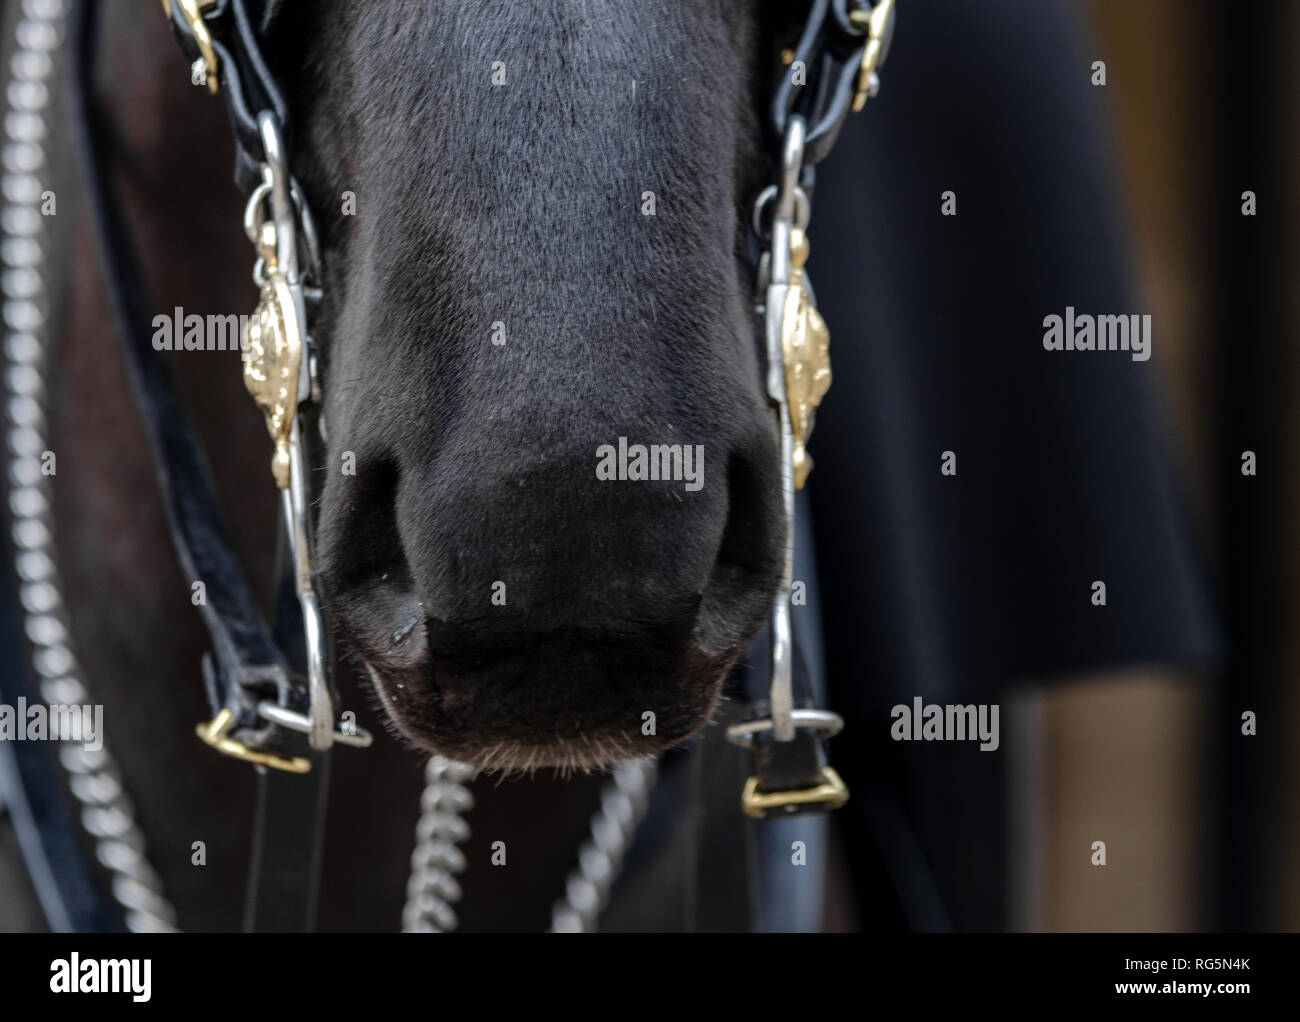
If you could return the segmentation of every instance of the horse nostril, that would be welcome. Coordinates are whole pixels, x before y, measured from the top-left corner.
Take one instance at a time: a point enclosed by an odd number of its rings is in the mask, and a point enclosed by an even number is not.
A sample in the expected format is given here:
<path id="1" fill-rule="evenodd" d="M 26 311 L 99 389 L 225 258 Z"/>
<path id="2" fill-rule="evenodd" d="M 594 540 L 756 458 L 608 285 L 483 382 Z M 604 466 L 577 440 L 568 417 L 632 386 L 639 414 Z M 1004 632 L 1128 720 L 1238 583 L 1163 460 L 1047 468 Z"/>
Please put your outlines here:
<path id="1" fill-rule="evenodd" d="M 392 634 L 392 645 L 398 646 L 405 642 L 413 630 L 420 622 L 420 616 L 417 614 L 412 614 L 409 621 Z"/>
<path id="2" fill-rule="evenodd" d="M 762 433 L 749 445 L 736 449 L 729 460 L 727 472 L 728 499 L 727 518 L 713 571 L 705 590 L 696 636 L 702 650 L 720 651 L 752 637 L 769 610 L 779 584 L 785 540 L 777 464 L 770 452 L 770 439 Z"/>
<path id="3" fill-rule="evenodd" d="M 330 473 L 321 500 L 321 512 L 318 522 L 318 562 L 322 582 L 327 593 L 338 595 L 359 587 L 405 582 L 405 556 L 401 543 L 395 509 L 400 472 L 395 460 L 387 455 L 356 451 L 353 474 Z"/>
<path id="4" fill-rule="evenodd" d="M 423 605 L 405 573 L 390 571 L 369 583 L 353 587 L 335 600 L 340 611 L 337 617 L 347 637 L 365 659 L 383 670 L 404 671 L 420 667 L 428 658 L 428 642 Z"/>

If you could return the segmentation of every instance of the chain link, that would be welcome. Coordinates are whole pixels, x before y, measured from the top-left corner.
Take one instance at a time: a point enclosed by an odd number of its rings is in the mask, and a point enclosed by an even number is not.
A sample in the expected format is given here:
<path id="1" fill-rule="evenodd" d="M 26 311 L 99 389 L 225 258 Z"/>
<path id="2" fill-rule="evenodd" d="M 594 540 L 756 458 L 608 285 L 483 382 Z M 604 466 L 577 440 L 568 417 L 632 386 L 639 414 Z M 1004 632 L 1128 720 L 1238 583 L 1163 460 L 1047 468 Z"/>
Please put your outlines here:
<path id="1" fill-rule="evenodd" d="M 590 836 L 579 848 L 577 868 L 570 872 L 566 882 L 564 895 L 553 908 L 550 932 L 592 932 L 596 930 L 600 913 L 606 907 L 614 883 L 621 872 L 624 857 L 647 810 L 650 794 L 659 776 L 655 758 L 645 758 L 618 764 L 601 792 L 601 803 L 590 824 Z"/>
<path id="2" fill-rule="evenodd" d="M 467 785 L 474 773 L 473 768 L 435 754 L 426 765 L 425 786 L 421 798 L 421 813 L 416 830 L 416 844 L 411 859 L 411 870 L 402 917 L 402 932 L 450 932 L 458 926 L 454 905 L 461 899 L 462 891 L 457 877 L 466 867 L 465 857 L 459 846 L 468 840 L 470 829 L 464 817 L 475 804 Z"/>

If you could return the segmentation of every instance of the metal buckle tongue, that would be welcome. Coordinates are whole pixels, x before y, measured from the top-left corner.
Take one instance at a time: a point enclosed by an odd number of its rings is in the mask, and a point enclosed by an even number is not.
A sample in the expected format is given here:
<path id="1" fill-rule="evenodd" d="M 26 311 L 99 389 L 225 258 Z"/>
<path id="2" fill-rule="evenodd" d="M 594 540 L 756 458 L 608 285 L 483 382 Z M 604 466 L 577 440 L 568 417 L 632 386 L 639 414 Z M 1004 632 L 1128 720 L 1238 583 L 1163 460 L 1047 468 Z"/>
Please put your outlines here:
<path id="1" fill-rule="evenodd" d="M 812 430 L 814 410 L 830 384 L 829 332 L 817 311 L 806 275 L 808 200 L 799 185 L 807 127 L 803 117 L 794 114 L 787 123 L 779 184 L 760 195 L 755 208 L 756 229 L 761 230 L 761 212 L 770 201 L 772 210 L 770 242 L 759 269 L 767 359 L 766 389 L 778 416 L 783 500 L 788 526 L 781 581 L 771 616 L 770 716 L 730 726 L 726 733 L 729 741 L 749 748 L 758 739 L 787 744 L 796 740 L 798 729 L 816 728 L 829 737 L 843 729 L 843 719 L 830 711 L 794 708 L 793 639 L 789 604 L 793 569 L 796 488 L 802 488 L 812 464 L 804 449 Z M 848 800 L 848 790 L 834 770 L 823 763 L 817 784 L 782 790 L 761 790 L 758 774 L 750 777 L 742 795 L 742 806 L 748 815 L 764 818 L 814 807 L 833 810 Z"/>

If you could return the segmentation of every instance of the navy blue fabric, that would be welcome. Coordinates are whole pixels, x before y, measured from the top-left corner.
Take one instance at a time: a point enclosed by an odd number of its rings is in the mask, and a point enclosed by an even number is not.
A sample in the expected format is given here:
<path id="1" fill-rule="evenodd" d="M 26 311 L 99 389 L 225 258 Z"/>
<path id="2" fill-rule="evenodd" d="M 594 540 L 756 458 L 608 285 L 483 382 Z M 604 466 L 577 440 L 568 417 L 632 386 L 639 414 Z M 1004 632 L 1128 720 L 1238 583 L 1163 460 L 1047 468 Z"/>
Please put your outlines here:
<path id="1" fill-rule="evenodd" d="M 64 792 L 60 768 L 56 761 L 57 743 L 46 741 L 4 741 L 0 743 L 0 802 L 8 807 L 30 877 L 50 929 L 57 932 L 99 932 L 123 930 L 123 919 L 98 882 L 79 838 L 75 818 Z M 4 544 L 5 564 L 0 570 L 0 704 L 15 706 L 21 697 L 30 705 L 43 702 L 31 673 L 20 622 L 10 546 Z M 6 519 L 4 533 L 11 534 Z"/>
<path id="2" fill-rule="evenodd" d="M 759 932 L 821 932 L 828 860 L 829 822 L 827 815 L 812 814 L 755 823 L 758 845 L 758 873 L 755 929 Z M 793 579 L 804 584 L 804 603 L 792 605 L 792 624 L 801 657 L 807 669 L 817 706 L 826 706 L 826 688 L 821 629 L 821 604 L 807 490 L 796 493 L 796 521 Z M 803 842 L 804 866 L 792 868 L 793 842 Z M 762 640 L 747 654 L 747 658 L 770 655 L 770 643 Z M 832 739 L 828 747 L 832 764 L 839 739 Z"/>
<path id="3" fill-rule="evenodd" d="M 1127 352 L 1046 352 L 1042 319 L 1052 313 L 1127 314 L 1147 312 L 1135 290 L 1107 146 L 1107 88 L 1093 86 L 1081 15 L 1064 2 L 915 0 L 903 5 L 880 95 L 846 125 L 835 151 L 819 168 L 809 269 L 832 334 L 833 386 L 817 417 L 810 487 L 818 546 L 832 705 L 849 719 L 850 731 L 834 748 L 850 787 L 887 800 L 894 823 L 919 827 L 922 866 L 933 866 L 956 928 L 995 928 L 1002 922 L 1001 753 L 980 753 L 968 743 L 925 743 L 925 751 L 889 741 L 889 707 L 920 695 L 930 702 L 997 702 L 1008 682 L 1137 662 L 1206 663 L 1217 655 L 1217 640 L 1161 404 L 1158 378 L 1165 324 L 1153 320 L 1153 360 L 1135 362 Z M 944 912 L 900 909 L 875 923 L 945 929 Z M 1107 583 L 1107 606 L 1091 604 L 1093 581 Z M 941 195 L 955 192 L 957 216 L 941 216 Z M 939 472 L 944 450 L 956 453 L 956 476 Z M 864 842 L 882 823 L 857 820 Z M 872 799 L 859 797 L 845 812 L 862 814 Z M 856 848 L 863 862 L 878 851 Z"/>

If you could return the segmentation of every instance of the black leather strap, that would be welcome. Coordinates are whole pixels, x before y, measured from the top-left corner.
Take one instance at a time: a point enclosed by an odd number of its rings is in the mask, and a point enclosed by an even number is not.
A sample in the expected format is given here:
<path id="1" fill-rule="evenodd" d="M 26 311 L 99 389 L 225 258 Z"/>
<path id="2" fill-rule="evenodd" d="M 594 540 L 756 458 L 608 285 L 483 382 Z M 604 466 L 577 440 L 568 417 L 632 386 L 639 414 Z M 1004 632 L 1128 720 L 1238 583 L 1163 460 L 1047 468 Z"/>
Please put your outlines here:
<path id="1" fill-rule="evenodd" d="M 770 732 L 757 734 L 750 747 L 754 758 L 753 774 L 758 780 L 758 792 L 763 793 L 817 788 L 824 782 L 823 773 L 828 763 L 824 736 L 819 730 L 797 727 L 793 741 L 783 742 L 775 741 Z M 770 633 L 766 626 L 751 649 L 749 668 L 744 675 L 745 698 L 750 708 L 749 719 L 758 719 L 770 716 L 769 696 L 771 680 Z M 794 705 L 796 709 L 813 708 L 817 706 L 796 630 L 793 647 L 792 670 Z M 826 806 L 818 803 L 783 808 L 781 815 L 826 811 Z"/>
<path id="2" fill-rule="evenodd" d="M 300 776 L 257 766 L 258 777 L 254 827 L 246 889 L 243 928 L 245 932 L 312 932 L 316 924 L 331 755 L 327 753 L 311 753 L 311 771 Z"/>
<path id="3" fill-rule="evenodd" d="M 263 52 L 262 43 L 273 19 L 274 5 L 243 0 L 217 0 L 217 5 L 203 12 L 203 21 L 212 38 L 212 45 L 218 59 L 219 94 L 224 100 L 231 125 L 236 151 L 234 180 L 242 194 L 249 194 L 260 181 L 260 166 L 264 158 L 256 117 L 262 110 L 270 110 L 277 117 L 286 146 L 290 145 L 291 127 L 288 108 Z M 202 55 L 177 0 L 170 0 L 171 22 L 180 47 L 190 62 L 199 59 Z"/>
<path id="4" fill-rule="evenodd" d="M 258 767 L 254 828 L 247 879 L 243 929 L 247 932 L 309 932 L 315 929 L 320 883 L 331 758 L 330 753 L 306 750 L 312 768 L 302 775 Z M 296 596 L 289 540 L 282 529 L 277 550 L 277 576 L 280 580 L 277 594 L 274 638 L 281 649 L 290 651 L 292 669 L 300 675 L 305 671 L 303 656 L 306 646 L 301 609 Z M 333 669 L 327 671 L 333 698 Z M 284 755 L 304 752 L 300 749 L 286 749 Z"/>
<path id="5" fill-rule="evenodd" d="M 829 153 L 850 110 L 867 35 L 849 22 L 848 11 L 868 6 L 852 0 L 812 0 L 800 39 L 795 48 L 793 62 L 805 69 L 805 80 L 799 85 L 788 71 L 782 75 L 772 101 L 770 125 L 774 150 L 779 153 L 788 118 L 794 113 L 803 116 L 808 126 L 804 155 L 805 168 L 817 164 Z"/>

